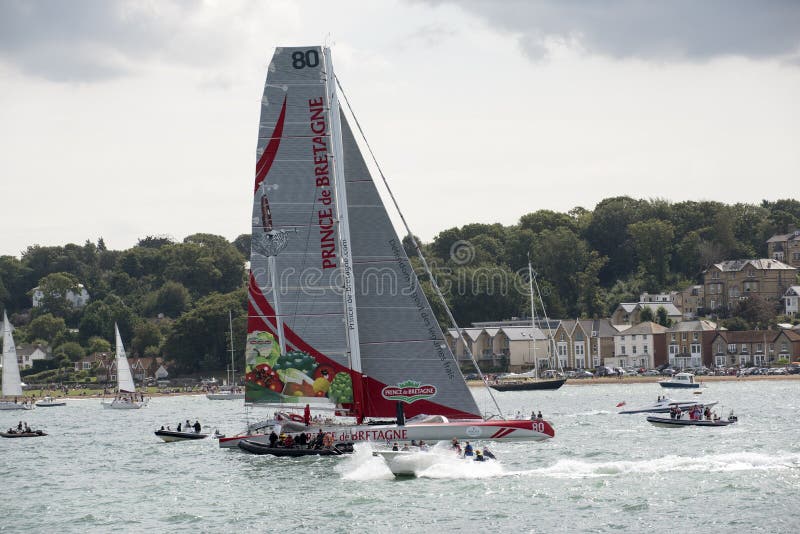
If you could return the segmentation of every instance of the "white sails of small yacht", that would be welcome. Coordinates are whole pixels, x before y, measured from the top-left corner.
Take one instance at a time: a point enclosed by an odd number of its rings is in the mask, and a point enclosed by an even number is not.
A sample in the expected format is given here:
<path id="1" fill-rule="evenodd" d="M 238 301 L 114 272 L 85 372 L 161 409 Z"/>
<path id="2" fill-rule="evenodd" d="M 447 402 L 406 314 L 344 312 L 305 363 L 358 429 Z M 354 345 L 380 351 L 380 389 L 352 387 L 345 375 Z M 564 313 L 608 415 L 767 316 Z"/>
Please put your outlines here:
<path id="1" fill-rule="evenodd" d="M 104 408 L 121 409 L 139 409 L 147 403 L 144 397 L 137 394 L 132 374 L 118 327 L 115 322 L 116 354 L 117 380 L 117 392 L 115 398 L 110 402 L 103 402 Z"/>
<path id="2" fill-rule="evenodd" d="M 0 410 L 32 409 L 33 404 L 22 400 L 23 393 L 18 361 L 15 344 L 12 331 L 13 327 L 9 321 L 6 313 L 4 310 L 3 323 L 2 394 L 2 399 L 0 399 Z"/>
<path id="3" fill-rule="evenodd" d="M 327 405 L 339 415 L 355 417 L 357 424 L 338 434 L 337 439 L 449 439 L 457 437 L 504 439 L 546 439 L 554 434 L 549 424 L 541 421 L 484 421 L 440 328 L 383 203 L 344 114 L 340 111 L 329 49 L 320 47 L 277 48 L 270 64 L 262 101 L 255 174 L 246 366 L 246 402 L 253 404 Z M 365 419 L 396 418 L 399 402 L 408 418 L 425 414 L 438 416 L 438 423 L 395 425 L 360 425 Z"/>

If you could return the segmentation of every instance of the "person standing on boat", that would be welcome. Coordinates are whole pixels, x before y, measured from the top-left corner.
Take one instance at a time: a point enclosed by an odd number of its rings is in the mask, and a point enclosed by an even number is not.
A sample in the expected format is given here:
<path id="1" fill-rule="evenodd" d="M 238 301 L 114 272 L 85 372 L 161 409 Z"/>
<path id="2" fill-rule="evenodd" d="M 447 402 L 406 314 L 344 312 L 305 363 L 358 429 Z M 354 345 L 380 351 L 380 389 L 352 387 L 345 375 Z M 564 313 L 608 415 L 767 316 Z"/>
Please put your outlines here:
<path id="1" fill-rule="evenodd" d="M 182 430 L 182 424 L 179 422 L 177 426 L 177 432 L 181 432 Z"/>
<path id="2" fill-rule="evenodd" d="M 309 404 L 306 404 L 304 410 L 304 417 L 303 415 L 305 426 L 310 426 L 311 417 L 310 406 Z"/>
<path id="3" fill-rule="evenodd" d="M 278 436 L 274 430 L 272 430 L 269 436 L 269 441 L 270 447 L 275 447 L 278 440 Z"/>
<path id="4" fill-rule="evenodd" d="M 194 429 L 195 433 L 200 433 L 201 429 L 201 425 L 197 419 L 194 424 Z"/>

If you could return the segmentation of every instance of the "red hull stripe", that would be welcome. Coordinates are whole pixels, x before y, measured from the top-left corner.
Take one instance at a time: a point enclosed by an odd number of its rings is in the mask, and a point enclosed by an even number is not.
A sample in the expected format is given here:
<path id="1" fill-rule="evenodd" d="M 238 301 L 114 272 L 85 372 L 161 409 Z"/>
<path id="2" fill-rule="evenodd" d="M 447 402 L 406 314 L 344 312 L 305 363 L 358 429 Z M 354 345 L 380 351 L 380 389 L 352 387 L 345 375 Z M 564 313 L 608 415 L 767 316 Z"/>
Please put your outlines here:
<path id="1" fill-rule="evenodd" d="M 395 407 L 394 402 L 383 398 L 381 394 L 382 389 L 387 385 L 367 376 L 365 386 L 369 391 L 367 407 L 365 406 L 363 415 L 368 417 L 373 416 L 388 417 L 395 413 Z M 253 310 L 255 317 L 251 315 L 248 324 L 248 332 L 252 332 L 251 325 L 255 327 L 258 324 L 250 321 L 259 318 L 268 331 L 274 333 L 276 330 L 274 310 L 265 297 L 258 286 L 253 275 L 251 273 L 249 288 L 250 297 L 257 308 L 261 309 L 262 317 L 258 316 L 257 310 Z M 450 417 L 469 418 L 478 418 L 476 414 L 465 412 L 427 400 L 420 400 L 405 406 L 406 415 L 410 417 L 416 415 L 424 413 L 436 413 Z M 356 379 L 357 373 L 332 360 L 309 345 L 290 328 L 284 324 L 283 326 L 286 341 L 301 351 L 313 356 L 321 362 L 332 366 L 334 370 L 348 372 Z"/>
<path id="2" fill-rule="evenodd" d="M 272 136 L 266 148 L 259 159 L 256 166 L 256 172 L 254 190 L 256 192 L 269 171 L 274 161 L 281 141 L 286 113 L 287 99 L 285 96 L 281 110 Z"/>

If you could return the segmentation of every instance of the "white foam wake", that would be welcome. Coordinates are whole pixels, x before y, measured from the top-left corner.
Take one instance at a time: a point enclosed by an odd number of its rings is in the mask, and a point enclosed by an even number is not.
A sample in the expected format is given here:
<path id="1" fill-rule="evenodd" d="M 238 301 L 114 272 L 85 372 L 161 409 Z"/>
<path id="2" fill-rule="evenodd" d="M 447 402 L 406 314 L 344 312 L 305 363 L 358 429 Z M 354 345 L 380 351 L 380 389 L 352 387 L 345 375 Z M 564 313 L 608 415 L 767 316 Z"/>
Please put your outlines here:
<path id="1" fill-rule="evenodd" d="M 794 453 L 782 454 L 778 453 L 769 455 L 751 452 L 739 452 L 692 457 L 671 455 L 647 460 L 602 462 L 595 463 L 572 459 L 563 459 L 556 462 L 553 466 L 528 472 L 525 474 L 561 478 L 585 478 L 609 476 L 632 473 L 655 473 L 677 471 L 716 472 L 732 472 L 736 471 L 800 469 L 800 454 Z"/>

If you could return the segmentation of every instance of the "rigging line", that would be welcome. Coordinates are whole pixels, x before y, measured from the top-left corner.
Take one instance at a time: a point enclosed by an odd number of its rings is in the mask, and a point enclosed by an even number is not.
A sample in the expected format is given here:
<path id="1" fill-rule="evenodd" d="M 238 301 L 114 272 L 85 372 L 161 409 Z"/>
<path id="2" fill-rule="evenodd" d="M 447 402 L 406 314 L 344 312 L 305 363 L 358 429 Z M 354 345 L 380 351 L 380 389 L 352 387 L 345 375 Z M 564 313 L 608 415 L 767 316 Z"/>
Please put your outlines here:
<path id="1" fill-rule="evenodd" d="M 498 412 L 503 413 L 492 391 L 488 386 L 488 380 L 482 372 L 471 350 L 463 337 L 463 331 L 456 321 L 422 252 L 405 218 L 371 147 L 342 86 L 337 76 L 334 75 L 335 80 L 365 144 L 386 188 L 395 208 L 398 213 L 409 238 L 417 253 L 431 282 L 432 287 L 442 304 L 450 322 L 456 330 L 465 350 L 473 364 L 493 402 Z M 457 359 L 453 353 L 454 360 L 457 365 Z"/>

